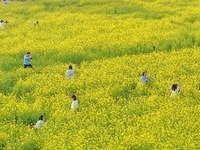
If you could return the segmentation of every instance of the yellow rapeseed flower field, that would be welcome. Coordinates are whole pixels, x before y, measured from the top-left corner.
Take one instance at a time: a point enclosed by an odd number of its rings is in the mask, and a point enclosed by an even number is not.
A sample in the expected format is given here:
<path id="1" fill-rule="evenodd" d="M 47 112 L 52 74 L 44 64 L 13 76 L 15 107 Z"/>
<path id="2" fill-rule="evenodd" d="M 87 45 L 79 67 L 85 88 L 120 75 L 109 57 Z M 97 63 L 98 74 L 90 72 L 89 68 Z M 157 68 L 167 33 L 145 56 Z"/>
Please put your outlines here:
<path id="1" fill-rule="evenodd" d="M 0 149 L 15 150 L 40 150 L 73 149 L 77 150 L 92 149 L 118 150 L 125 149 L 187 149 L 195 150 L 200 149 L 200 81 L 199 77 L 200 71 L 200 41 L 199 18 L 200 1 L 196 0 L 189 1 L 185 0 L 104 0 L 37 0 L 21 1 L 17 0 L 5 5 L 0 5 L 0 19 L 9 21 L 0 30 L 0 68 Z M 29 51 L 31 52 L 33 68 L 23 69 L 24 54 Z M 171 97 L 170 86 L 175 83 L 181 84 L 181 94 Z M 71 101 L 70 97 L 74 93 L 79 101 L 79 108 L 76 112 L 71 110 Z M 67 80 L 65 73 L 69 65 L 73 66 L 75 73 L 73 79 Z M 33 127 L 42 113 L 45 117 L 45 124 L 37 130 Z M 146 84 L 138 83 L 144 70 L 152 80 Z M 40 23 L 34 25 L 35 20 Z"/>

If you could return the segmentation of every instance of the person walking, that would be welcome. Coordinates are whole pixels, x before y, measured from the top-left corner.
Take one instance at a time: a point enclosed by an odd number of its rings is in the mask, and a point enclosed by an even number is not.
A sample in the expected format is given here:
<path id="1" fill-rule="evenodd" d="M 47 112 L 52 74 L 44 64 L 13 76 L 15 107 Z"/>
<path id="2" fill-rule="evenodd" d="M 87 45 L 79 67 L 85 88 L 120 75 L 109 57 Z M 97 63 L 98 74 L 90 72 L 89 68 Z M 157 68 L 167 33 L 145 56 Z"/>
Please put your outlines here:
<path id="1" fill-rule="evenodd" d="M 26 67 L 32 68 L 32 64 L 31 66 L 30 62 L 32 59 L 31 55 L 30 57 L 30 52 L 26 52 L 28 53 L 24 56 L 24 68 L 28 68 Z"/>

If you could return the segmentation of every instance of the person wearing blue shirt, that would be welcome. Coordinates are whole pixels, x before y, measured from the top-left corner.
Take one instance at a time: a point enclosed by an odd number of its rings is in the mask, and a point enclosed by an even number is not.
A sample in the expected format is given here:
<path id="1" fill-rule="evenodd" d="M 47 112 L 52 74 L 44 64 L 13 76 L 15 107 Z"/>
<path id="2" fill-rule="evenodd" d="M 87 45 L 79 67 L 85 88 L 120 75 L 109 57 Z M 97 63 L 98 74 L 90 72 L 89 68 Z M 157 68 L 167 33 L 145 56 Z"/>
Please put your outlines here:
<path id="1" fill-rule="evenodd" d="M 31 55 L 30 57 L 30 52 L 26 52 L 28 53 L 24 56 L 24 68 L 30 67 L 31 68 L 32 68 L 32 64 L 31 66 L 30 62 L 32 59 Z"/>
<path id="2" fill-rule="evenodd" d="M 147 75 L 147 72 L 145 70 L 142 74 L 142 77 L 140 78 L 140 82 L 145 83 L 149 81 L 150 81 L 150 79 Z"/>

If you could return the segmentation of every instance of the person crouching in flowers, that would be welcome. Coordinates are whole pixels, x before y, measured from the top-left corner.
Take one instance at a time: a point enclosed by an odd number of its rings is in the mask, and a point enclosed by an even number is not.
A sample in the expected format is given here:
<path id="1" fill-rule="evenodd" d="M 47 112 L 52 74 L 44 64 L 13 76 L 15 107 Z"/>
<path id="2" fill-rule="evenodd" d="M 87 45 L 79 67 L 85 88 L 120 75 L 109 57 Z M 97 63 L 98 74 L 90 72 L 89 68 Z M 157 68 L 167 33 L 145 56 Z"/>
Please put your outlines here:
<path id="1" fill-rule="evenodd" d="M 143 83 L 149 82 L 150 80 L 151 79 L 147 76 L 147 72 L 145 70 L 142 74 L 142 77 L 140 78 L 140 82 Z"/>
<path id="2" fill-rule="evenodd" d="M 73 110 L 77 110 L 78 108 L 78 100 L 77 100 L 75 95 L 72 95 L 71 97 L 72 101 L 71 108 Z"/>
<path id="3" fill-rule="evenodd" d="M 45 120 L 44 115 L 41 115 L 39 118 L 38 122 L 36 123 L 34 127 L 36 128 L 34 129 L 37 129 L 41 127 L 44 123 Z"/>
<path id="4" fill-rule="evenodd" d="M 171 97 L 175 97 L 174 96 L 181 93 L 181 89 L 179 84 L 172 84 L 170 88 L 171 92 Z"/>
<path id="5" fill-rule="evenodd" d="M 71 79 L 74 75 L 74 71 L 72 66 L 70 65 L 68 70 L 66 72 L 66 77 L 67 79 Z"/>

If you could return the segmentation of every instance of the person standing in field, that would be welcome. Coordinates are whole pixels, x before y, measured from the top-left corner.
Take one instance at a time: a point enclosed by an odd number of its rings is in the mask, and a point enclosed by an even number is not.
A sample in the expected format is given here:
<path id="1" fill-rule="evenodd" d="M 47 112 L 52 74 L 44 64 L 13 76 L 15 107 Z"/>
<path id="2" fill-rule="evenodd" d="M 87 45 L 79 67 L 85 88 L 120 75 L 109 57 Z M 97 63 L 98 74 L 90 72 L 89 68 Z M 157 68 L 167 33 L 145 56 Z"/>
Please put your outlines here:
<path id="1" fill-rule="evenodd" d="M 66 72 L 66 77 L 67 79 L 71 79 L 74 75 L 74 71 L 72 65 L 71 67 L 71 64 Z"/>
<path id="2" fill-rule="evenodd" d="M 147 72 L 145 70 L 142 74 L 142 77 L 140 78 L 140 82 L 145 83 L 150 81 L 150 79 L 147 75 Z"/>
<path id="3" fill-rule="evenodd" d="M 41 127 L 44 123 L 45 120 L 44 115 L 41 115 L 39 118 L 38 122 L 36 123 L 34 127 L 36 128 L 34 129 L 37 129 Z"/>
<path id="4" fill-rule="evenodd" d="M 77 110 L 78 108 L 78 100 L 77 100 L 75 95 L 72 95 L 71 97 L 72 101 L 71 108 L 73 110 Z"/>
<path id="5" fill-rule="evenodd" d="M 30 52 L 26 52 L 28 53 L 24 56 L 24 68 L 30 67 L 31 68 L 32 68 L 32 64 L 31 66 L 30 62 L 32 59 L 31 55 L 30 57 Z"/>
<path id="6" fill-rule="evenodd" d="M 179 84 L 172 84 L 170 88 L 171 92 L 171 97 L 175 96 L 176 95 L 181 93 L 181 89 Z"/>

